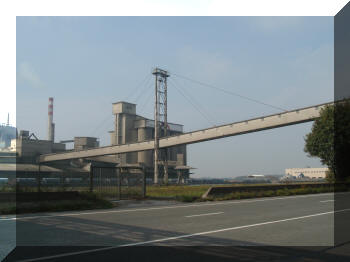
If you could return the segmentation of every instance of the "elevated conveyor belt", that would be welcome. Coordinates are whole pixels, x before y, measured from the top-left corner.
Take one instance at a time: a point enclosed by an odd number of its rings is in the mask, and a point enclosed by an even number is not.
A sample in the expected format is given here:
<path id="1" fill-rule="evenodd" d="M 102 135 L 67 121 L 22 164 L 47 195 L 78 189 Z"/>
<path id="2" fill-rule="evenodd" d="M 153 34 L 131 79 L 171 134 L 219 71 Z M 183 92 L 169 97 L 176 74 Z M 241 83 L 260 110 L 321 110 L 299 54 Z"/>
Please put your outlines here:
<path id="1" fill-rule="evenodd" d="M 225 137 L 238 135 L 286 126 L 312 121 L 319 117 L 321 109 L 328 105 L 333 104 L 331 103 L 322 104 L 281 113 L 247 120 L 209 128 L 201 130 L 186 133 L 179 135 L 159 139 L 159 147 L 162 148 L 186 144 L 198 143 L 200 142 L 217 139 Z M 89 149 L 78 151 L 72 151 L 53 154 L 47 154 L 39 156 L 39 162 L 47 162 L 72 159 L 74 159 L 108 155 L 149 150 L 154 149 L 154 140 L 142 142 L 120 145 L 109 146 Z"/>

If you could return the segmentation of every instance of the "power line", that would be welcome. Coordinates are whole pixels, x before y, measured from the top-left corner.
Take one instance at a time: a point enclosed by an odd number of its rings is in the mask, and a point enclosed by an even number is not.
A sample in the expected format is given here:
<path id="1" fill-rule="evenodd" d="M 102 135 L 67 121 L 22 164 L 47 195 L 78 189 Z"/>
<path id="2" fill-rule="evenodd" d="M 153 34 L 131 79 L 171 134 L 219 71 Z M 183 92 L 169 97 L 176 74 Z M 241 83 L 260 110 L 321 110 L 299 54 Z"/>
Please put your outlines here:
<path id="1" fill-rule="evenodd" d="M 94 131 L 95 133 L 99 135 L 101 132 L 96 133 L 98 132 L 97 131 L 103 127 L 105 127 L 108 122 L 107 120 L 111 118 L 110 117 L 109 115 L 108 117 L 104 119 L 104 120 L 99 127 L 97 127 Z M 144 88 L 143 87 L 142 91 L 136 99 L 134 103 L 136 104 L 139 99 L 141 96 L 142 95 L 144 94 L 143 91 L 144 90 L 146 89 Z M 147 81 L 148 85 L 149 86 L 144 86 L 147 88 L 151 87 L 150 86 L 149 80 Z"/>
<path id="2" fill-rule="evenodd" d="M 108 119 L 110 119 L 111 116 L 109 116 L 105 118 L 104 117 L 103 121 L 101 121 L 99 125 L 97 125 L 95 129 L 94 129 L 92 133 L 91 131 L 91 135 L 95 135 L 98 130 L 106 124 Z"/>
<path id="3" fill-rule="evenodd" d="M 128 96 L 126 96 L 124 100 L 126 101 L 130 98 L 135 94 L 136 94 L 140 87 L 142 87 L 145 82 L 147 82 L 146 85 L 150 80 L 150 75 L 148 72 L 147 74 L 143 79 L 143 80 L 136 85 L 135 88 L 132 89 Z M 108 116 L 102 120 L 93 130 L 91 133 L 92 135 L 96 134 L 97 131 L 105 125 L 108 119 L 110 119 L 110 116 Z"/>
<path id="4" fill-rule="evenodd" d="M 205 110 L 206 109 L 199 104 L 201 103 L 198 103 L 188 91 L 183 86 L 179 85 L 179 82 L 177 80 L 173 79 L 171 80 L 177 83 L 179 88 L 182 89 L 183 93 L 187 95 L 192 101 L 193 103 L 197 105 L 198 108 L 202 108 L 202 110 L 208 117 L 208 119 L 210 114 L 209 111 Z M 215 119 L 215 117 L 211 117 L 214 115 L 212 115 L 211 114 L 210 119 Z M 211 122 L 215 122 L 217 121 L 213 121 Z"/>
<path id="5" fill-rule="evenodd" d="M 173 85 L 184 98 L 199 112 L 203 117 L 204 118 L 208 121 L 211 126 L 215 126 L 215 124 L 211 122 L 212 121 L 208 118 L 207 117 L 196 105 L 192 103 L 192 101 L 185 96 L 182 92 L 174 83 L 174 81 L 172 81 Z"/>
<path id="6" fill-rule="evenodd" d="M 148 105 L 148 101 L 149 103 L 151 96 L 152 98 L 153 91 L 153 89 L 151 93 L 150 91 L 149 94 L 144 103 L 142 106 L 141 108 L 140 106 L 140 114 L 141 116 L 146 108 L 146 105 Z"/>
<path id="7" fill-rule="evenodd" d="M 150 82 L 150 79 L 152 78 L 148 78 L 147 82 L 145 84 L 143 89 L 140 89 L 141 91 L 134 101 L 135 105 L 136 104 L 138 100 L 142 97 L 143 94 L 144 96 L 144 91 L 145 91 L 150 88 L 150 84 L 152 84 L 152 82 Z"/>
<path id="8" fill-rule="evenodd" d="M 197 80 L 192 79 L 188 77 L 177 74 L 173 73 L 171 74 L 197 84 L 218 90 L 225 93 L 239 97 L 256 103 L 271 107 L 275 109 L 277 109 L 281 111 L 289 111 L 285 109 L 280 107 L 279 107 L 254 99 L 241 95 L 237 93 L 220 88 L 214 86 L 206 83 L 201 82 Z"/>
<path id="9" fill-rule="evenodd" d="M 149 74 L 148 75 L 146 78 L 145 77 L 141 83 L 141 85 L 138 85 L 137 88 L 134 88 L 133 91 L 137 91 L 136 92 L 136 93 L 132 93 L 135 94 L 139 91 L 141 92 L 139 94 L 133 102 L 136 104 L 139 99 L 144 95 L 144 91 L 148 89 L 150 89 L 150 87 L 152 84 L 152 82 L 150 82 L 151 78 Z M 93 133 L 94 134 L 98 134 L 102 133 L 99 130 L 103 127 L 106 127 L 107 120 L 110 119 L 110 116 L 108 116 L 102 121 L 100 125 L 96 127 Z M 133 97 L 129 95 L 128 97 Z M 127 101 L 127 99 L 124 100 Z M 143 89 L 142 86 L 143 85 Z"/>
<path id="10" fill-rule="evenodd" d="M 148 72 L 147 74 L 143 79 L 143 80 L 136 85 L 135 88 L 132 89 L 128 96 L 126 96 L 124 100 L 126 101 L 131 98 L 134 94 L 136 94 L 138 89 L 142 86 L 147 79 L 148 79 L 147 83 L 149 80 L 151 75 Z"/>

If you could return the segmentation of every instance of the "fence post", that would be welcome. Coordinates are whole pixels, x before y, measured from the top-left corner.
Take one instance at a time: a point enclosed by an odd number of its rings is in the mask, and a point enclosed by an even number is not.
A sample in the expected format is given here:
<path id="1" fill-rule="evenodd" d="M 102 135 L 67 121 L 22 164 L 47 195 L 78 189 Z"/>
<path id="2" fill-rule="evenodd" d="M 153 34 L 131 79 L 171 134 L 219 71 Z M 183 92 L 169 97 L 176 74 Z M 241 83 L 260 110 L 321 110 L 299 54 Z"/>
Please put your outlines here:
<path id="1" fill-rule="evenodd" d="M 39 194 L 41 191 L 41 165 L 39 162 L 38 166 L 38 170 L 37 181 L 37 188 Z"/>
<path id="2" fill-rule="evenodd" d="M 118 198 L 120 201 L 121 197 L 121 183 L 122 175 L 121 168 L 117 168 L 118 178 Z"/>
<path id="3" fill-rule="evenodd" d="M 91 162 L 90 167 L 90 180 L 89 191 L 92 192 L 93 192 L 93 166 Z"/>
<path id="4" fill-rule="evenodd" d="M 146 176 L 145 167 L 142 167 L 142 178 L 143 182 L 142 180 L 143 186 L 142 184 L 143 188 L 142 192 L 143 196 L 141 197 L 145 198 L 146 196 Z"/>
<path id="5" fill-rule="evenodd" d="M 62 191 L 65 191 L 65 185 L 66 187 L 65 182 L 66 184 L 65 173 L 63 172 L 60 174 L 58 174 L 60 180 L 59 181 L 61 188 Z"/>

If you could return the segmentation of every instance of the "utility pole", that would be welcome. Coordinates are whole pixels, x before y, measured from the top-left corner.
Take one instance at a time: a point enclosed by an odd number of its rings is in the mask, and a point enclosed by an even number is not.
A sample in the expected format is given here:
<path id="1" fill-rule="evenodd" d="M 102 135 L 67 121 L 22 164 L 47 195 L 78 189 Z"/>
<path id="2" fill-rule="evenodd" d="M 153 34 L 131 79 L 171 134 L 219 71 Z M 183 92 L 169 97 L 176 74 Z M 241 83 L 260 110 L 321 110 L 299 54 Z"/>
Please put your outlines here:
<path id="1" fill-rule="evenodd" d="M 155 122 L 154 151 L 154 183 L 158 185 L 159 169 L 160 158 L 161 159 L 164 167 L 164 183 L 167 184 L 168 182 L 168 156 L 167 149 L 162 150 L 164 151 L 162 155 L 159 148 L 159 138 L 162 136 L 167 136 L 167 130 L 168 126 L 167 117 L 167 78 L 169 75 L 167 71 L 155 67 L 152 74 L 155 75 L 155 109 L 154 116 Z M 161 125 L 162 129 L 159 128 Z"/>

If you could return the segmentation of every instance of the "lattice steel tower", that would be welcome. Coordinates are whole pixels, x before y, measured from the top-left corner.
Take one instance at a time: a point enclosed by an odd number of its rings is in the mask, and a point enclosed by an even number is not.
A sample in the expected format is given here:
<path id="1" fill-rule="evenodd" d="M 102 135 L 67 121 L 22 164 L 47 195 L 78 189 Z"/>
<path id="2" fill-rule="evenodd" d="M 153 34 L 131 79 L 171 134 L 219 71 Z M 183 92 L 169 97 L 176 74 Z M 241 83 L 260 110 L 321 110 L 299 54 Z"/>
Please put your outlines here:
<path id="1" fill-rule="evenodd" d="M 168 152 L 167 148 L 160 150 L 159 147 L 159 138 L 167 135 L 168 124 L 167 119 L 167 78 L 169 75 L 167 71 L 157 68 L 155 68 L 152 73 L 155 77 L 155 106 L 154 117 L 155 121 L 154 150 L 154 183 L 158 185 L 159 169 L 160 164 L 162 164 L 164 168 L 164 183 L 167 184 L 168 182 Z"/>

